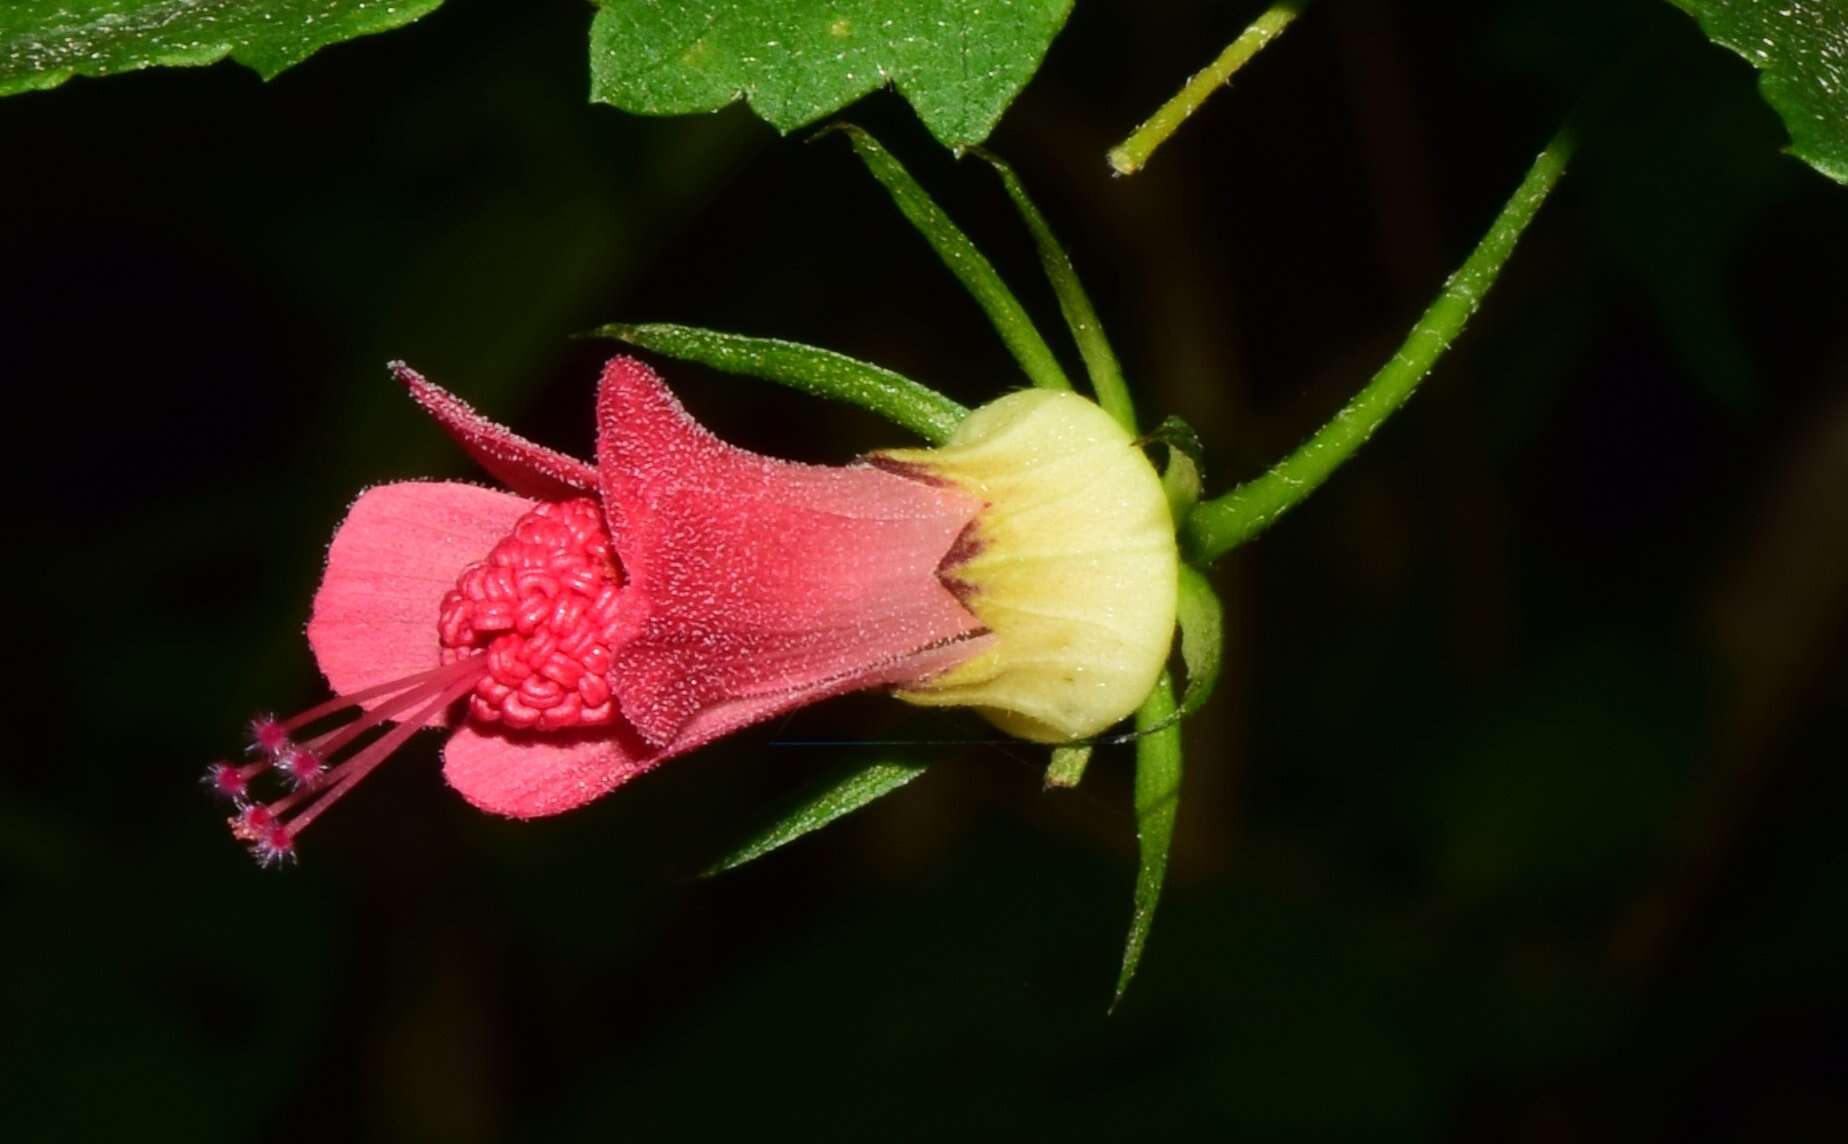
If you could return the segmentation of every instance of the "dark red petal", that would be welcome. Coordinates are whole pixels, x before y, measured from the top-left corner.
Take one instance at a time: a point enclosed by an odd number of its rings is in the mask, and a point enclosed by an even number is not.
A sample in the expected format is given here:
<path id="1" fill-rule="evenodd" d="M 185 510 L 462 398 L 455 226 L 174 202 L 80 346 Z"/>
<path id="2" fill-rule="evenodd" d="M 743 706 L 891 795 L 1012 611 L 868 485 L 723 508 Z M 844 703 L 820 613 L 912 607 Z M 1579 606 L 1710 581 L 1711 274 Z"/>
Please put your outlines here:
<path id="1" fill-rule="evenodd" d="M 681 749 L 697 717 L 742 703 L 752 714 L 731 726 L 851 689 L 911 681 L 943 670 L 980 650 L 984 628 L 939 581 L 935 570 L 981 505 L 965 493 L 861 465 L 833 469 L 770 459 L 724 444 L 695 423 L 650 368 L 631 358 L 616 357 L 606 367 L 599 394 L 599 471 L 605 512 L 624 572 L 629 636 L 617 653 L 612 679 L 622 713 L 651 745 Z"/>
<path id="2" fill-rule="evenodd" d="M 306 635 L 333 692 L 346 695 L 435 668 L 439 664 L 438 619 L 440 601 L 467 564 L 482 559 L 534 503 L 522 497 L 461 483 L 409 482 L 373 487 L 355 500 L 333 538 Z M 371 708 L 392 698 L 388 694 L 365 705 Z"/>
<path id="3" fill-rule="evenodd" d="M 431 382 L 400 361 L 388 364 L 395 377 L 407 386 L 414 398 L 487 472 L 516 493 L 539 500 L 564 500 L 582 493 L 596 493 L 597 471 L 590 465 L 527 440 L 478 413 L 466 402 Z"/>

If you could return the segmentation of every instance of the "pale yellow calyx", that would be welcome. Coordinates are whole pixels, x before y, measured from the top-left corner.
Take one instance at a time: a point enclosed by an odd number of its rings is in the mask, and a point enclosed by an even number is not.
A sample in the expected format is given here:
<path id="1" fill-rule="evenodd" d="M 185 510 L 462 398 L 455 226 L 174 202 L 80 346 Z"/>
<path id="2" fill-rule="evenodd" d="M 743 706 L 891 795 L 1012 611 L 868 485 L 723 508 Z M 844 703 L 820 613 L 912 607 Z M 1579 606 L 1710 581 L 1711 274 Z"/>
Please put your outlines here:
<path id="1" fill-rule="evenodd" d="M 997 637 L 990 651 L 898 695 L 916 704 L 972 706 L 1007 733 L 1038 742 L 1065 742 L 1095 735 L 1132 713 L 1152 689 L 1168 657 L 1175 623 L 1179 560 L 1173 524 L 1159 476 L 1127 431 L 1093 402 L 1068 392 L 1037 389 L 1010 394 L 969 414 L 942 448 L 887 451 L 879 458 L 954 484 L 986 502 L 943 574 L 965 604 Z"/>

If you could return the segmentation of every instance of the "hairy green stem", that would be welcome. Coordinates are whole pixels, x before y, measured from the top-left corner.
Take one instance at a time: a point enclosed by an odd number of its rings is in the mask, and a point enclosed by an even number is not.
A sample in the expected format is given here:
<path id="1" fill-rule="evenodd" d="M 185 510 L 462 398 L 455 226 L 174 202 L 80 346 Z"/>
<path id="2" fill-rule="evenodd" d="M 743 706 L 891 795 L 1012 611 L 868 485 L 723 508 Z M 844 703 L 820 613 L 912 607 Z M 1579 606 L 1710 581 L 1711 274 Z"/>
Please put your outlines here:
<path id="1" fill-rule="evenodd" d="M 1164 142 L 1219 88 L 1229 82 L 1236 72 L 1283 32 L 1309 4 L 1311 0 L 1277 0 L 1254 20 L 1208 67 L 1191 77 L 1179 92 L 1160 107 L 1123 142 L 1108 152 L 1107 159 L 1119 175 L 1133 174 L 1144 167 L 1155 150 Z"/>
<path id="2" fill-rule="evenodd" d="M 1460 333 L 1496 279 L 1525 230 L 1564 173 L 1577 139 L 1570 119 L 1548 143 L 1478 245 L 1416 323 L 1397 352 L 1349 402 L 1303 444 L 1266 473 L 1194 508 L 1187 522 L 1185 535 L 1193 559 L 1206 563 L 1255 536 L 1321 485 L 1404 402 Z"/>

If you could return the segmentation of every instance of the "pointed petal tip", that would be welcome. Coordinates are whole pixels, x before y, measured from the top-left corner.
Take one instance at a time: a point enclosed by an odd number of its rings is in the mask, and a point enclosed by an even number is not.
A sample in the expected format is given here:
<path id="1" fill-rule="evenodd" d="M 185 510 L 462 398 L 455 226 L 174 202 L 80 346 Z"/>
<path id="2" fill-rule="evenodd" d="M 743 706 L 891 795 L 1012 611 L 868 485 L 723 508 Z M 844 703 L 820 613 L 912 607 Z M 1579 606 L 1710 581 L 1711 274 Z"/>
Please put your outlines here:
<path id="1" fill-rule="evenodd" d="M 386 364 L 395 379 L 407 387 L 411 396 L 484 470 L 518 494 L 541 500 L 564 500 L 597 489 L 595 468 L 574 458 L 529 441 L 507 428 L 485 417 L 459 397 L 431 381 L 399 359 Z"/>

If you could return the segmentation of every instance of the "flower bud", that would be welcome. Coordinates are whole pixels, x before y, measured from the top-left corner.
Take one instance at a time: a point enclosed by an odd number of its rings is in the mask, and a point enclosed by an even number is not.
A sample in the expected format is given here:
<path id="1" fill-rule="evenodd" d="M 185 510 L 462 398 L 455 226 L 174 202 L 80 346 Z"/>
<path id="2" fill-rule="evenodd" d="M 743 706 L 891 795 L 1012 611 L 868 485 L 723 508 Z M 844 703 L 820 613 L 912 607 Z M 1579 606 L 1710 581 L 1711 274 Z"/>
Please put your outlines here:
<path id="1" fill-rule="evenodd" d="M 874 461 L 959 487 L 985 503 L 939 571 L 949 588 L 997 637 L 991 649 L 898 695 L 921 706 L 973 706 L 1002 730 L 1025 739 L 1051 743 L 1092 737 L 1133 712 L 1152 689 L 1168 657 L 1175 623 L 1179 560 L 1174 528 L 1159 476 L 1129 433 L 1093 402 L 1068 392 L 1038 389 L 1012 393 L 969 414 L 942 448 L 885 451 Z"/>

